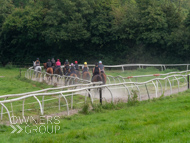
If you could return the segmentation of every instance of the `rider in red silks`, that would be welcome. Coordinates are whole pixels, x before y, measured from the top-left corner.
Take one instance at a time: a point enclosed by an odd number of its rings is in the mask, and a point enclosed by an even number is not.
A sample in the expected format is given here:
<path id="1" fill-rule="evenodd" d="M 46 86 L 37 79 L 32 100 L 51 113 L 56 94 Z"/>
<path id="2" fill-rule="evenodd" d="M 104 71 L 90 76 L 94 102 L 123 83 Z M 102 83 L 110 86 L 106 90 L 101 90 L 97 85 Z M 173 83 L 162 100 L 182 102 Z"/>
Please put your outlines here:
<path id="1" fill-rule="evenodd" d="M 60 67 L 61 65 L 61 63 L 59 59 L 57 59 L 56 66 L 56 67 Z"/>
<path id="2" fill-rule="evenodd" d="M 61 63 L 59 59 L 57 59 L 57 62 L 55 64 L 56 68 L 55 66 L 55 71 L 56 69 L 61 67 Z"/>

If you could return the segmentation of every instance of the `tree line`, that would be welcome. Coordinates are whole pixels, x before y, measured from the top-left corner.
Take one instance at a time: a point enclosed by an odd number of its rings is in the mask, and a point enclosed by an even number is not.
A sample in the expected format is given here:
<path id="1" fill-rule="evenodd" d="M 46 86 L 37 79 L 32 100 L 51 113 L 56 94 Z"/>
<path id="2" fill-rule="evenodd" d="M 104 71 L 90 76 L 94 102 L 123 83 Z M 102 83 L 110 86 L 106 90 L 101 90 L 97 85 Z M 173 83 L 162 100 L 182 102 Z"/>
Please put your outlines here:
<path id="1" fill-rule="evenodd" d="M 190 1 L 186 0 L 100 0 L 102 1 L 94 0 L 0 0 L 0 61 L 3 66 L 10 62 L 22 64 L 31 62 L 39 57 L 41 61 L 46 62 L 48 58 L 59 58 L 62 62 L 66 59 L 73 61 L 77 60 L 80 64 L 87 60 L 90 63 L 94 63 L 100 60 L 107 64 L 140 63 L 188 63 L 190 60 L 189 51 L 190 53 L 190 15 L 189 11 Z"/>

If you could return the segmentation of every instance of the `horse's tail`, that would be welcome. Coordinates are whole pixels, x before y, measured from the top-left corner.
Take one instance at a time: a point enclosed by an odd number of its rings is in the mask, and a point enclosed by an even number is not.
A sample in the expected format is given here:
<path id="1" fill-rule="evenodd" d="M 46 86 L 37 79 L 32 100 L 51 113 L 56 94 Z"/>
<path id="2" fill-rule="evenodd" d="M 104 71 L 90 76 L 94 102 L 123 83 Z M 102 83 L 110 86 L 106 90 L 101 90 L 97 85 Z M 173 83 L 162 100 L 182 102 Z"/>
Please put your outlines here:
<path id="1" fill-rule="evenodd" d="M 89 81 L 90 78 L 90 75 L 87 71 L 86 76 L 86 77 Z"/>
<path id="2" fill-rule="evenodd" d="M 101 81 L 102 80 L 100 76 L 97 76 L 97 81 Z"/>
<path id="3" fill-rule="evenodd" d="M 66 75 L 66 70 L 64 66 L 63 70 L 63 74 Z"/>
<path id="4" fill-rule="evenodd" d="M 80 71 L 77 70 L 75 71 L 77 76 L 78 77 L 80 78 L 81 74 L 80 75 Z"/>
<path id="5" fill-rule="evenodd" d="M 41 67 L 39 65 L 37 68 L 37 71 L 41 71 Z"/>
<path id="6" fill-rule="evenodd" d="M 62 77 L 62 71 L 60 66 L 59 71 L 59 73 Z"/>

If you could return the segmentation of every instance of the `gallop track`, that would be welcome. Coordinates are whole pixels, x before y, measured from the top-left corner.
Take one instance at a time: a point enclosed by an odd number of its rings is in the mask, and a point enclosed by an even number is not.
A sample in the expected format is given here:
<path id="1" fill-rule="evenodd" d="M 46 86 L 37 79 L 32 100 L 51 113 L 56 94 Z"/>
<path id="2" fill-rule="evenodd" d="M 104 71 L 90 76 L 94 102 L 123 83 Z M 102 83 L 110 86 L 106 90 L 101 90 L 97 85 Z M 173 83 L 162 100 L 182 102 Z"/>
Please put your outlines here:
<path id="1" fill-rule="evenodd" d="M 135 91 L 138 95 L 138 101 L 145 100 L 159 97 L 162 95 L 166 96 L 175 93 L 187 90 L 188 80 L 190 72 L 189 70 L 179 72 L 173 72 L 165 74 L 143 75 L 139 76 L 127 77 L 123 77 L 119 76 L 115 77 L 111 76 L 107 76 L 107 81 L 108 81 L 106 85 L 102 85 L 102 82 L 95 83 L 77 78 L 56 75 L 52 75 L 54 80 L 58 83 L 59 87 L 52 88 L 31 92 L 20 94 L 16 94 L 6 95 L 0 96 L 0 99 L 5 99 L 0 101 L 1 106 L 2 104 L 1 113 L 1 120 L 3 120 L 4 113 L 8 117 L 10 124 L 12 124 L 11 115 L 13 116 L 14 111 L 13 102 L 19 102 L 22 109 L 21 115 L 24 116 L 26 111 L 25 108 L 29 102 L 25 103 L 25 100 L 29 99 L 33 99 L 34 103 L 39 107 L 40 115 L 46 115 L 47 106 L 48 106 L 51 105 L 47 102 L 52 102 L 57 100 L 59 102 L 53 102 L 56 104 L 55 108 L 58 108 L 59 112 L 61 112 L 61 108 L 65 105 L 66 109 L 67 115 L 70 115 L 70 110 L 74 109 L 74 106 L 78 107 L 78 103 L 79 104 L 86 102 L 90 99 L 91 104 L 97 104 L 100 99 L 101 103 L 108 102 L 115 102 L 115 100 L 121 99 L 126 103 L 130 97 L 131 98 Z M 41 82 L 45 80 L 47 73 L 40 72 L 35 73 L 31 68 L 26 71 L 25 77 L 29 79 L 34 80 Z M 145 82 L 132 82 L 130 78 L 140 78 L 146 76 L 155 77 Z M 73 83 L 73 85 L 67 85 L 66 80 L 70 82 L 77 79 L 78 83 Z M 2 112 L 4 108 L 7 112 Z M 61 105 L 64 101 L 65 104 Z M 41 100 L 38 98 L 42 97 Z"/>

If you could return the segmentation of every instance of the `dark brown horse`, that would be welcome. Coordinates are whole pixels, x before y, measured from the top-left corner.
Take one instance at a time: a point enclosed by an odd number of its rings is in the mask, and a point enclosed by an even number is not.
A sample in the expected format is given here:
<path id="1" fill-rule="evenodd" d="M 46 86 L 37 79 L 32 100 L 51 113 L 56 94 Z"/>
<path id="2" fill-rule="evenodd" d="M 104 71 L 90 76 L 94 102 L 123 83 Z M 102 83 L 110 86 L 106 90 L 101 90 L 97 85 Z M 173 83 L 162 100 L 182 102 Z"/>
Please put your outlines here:
<path id="1" fill-rule="evenodd" d="M 62 76 L 63 72 L 62 74 L 62 71 L 61 67 L 55 67 L 54 74 L 57 74 Z"/>
<path id="2" fill-rule="evenodd" d="M 56 74 L 62 76 L 63 75 L 61 67 L 55 67 L 54 70 L 54 74 Z M 59 82 L 59 78 L 57 76 L 57 82 Z"/>
<path id="3" fill-rule="evenodd" d="M 90 80 L 91 75 L 90 72 L 84 72 L 82 76 L 82 79 L 86 80 Z"/>

